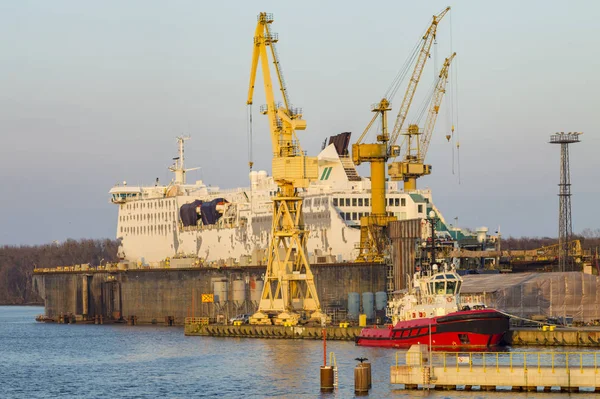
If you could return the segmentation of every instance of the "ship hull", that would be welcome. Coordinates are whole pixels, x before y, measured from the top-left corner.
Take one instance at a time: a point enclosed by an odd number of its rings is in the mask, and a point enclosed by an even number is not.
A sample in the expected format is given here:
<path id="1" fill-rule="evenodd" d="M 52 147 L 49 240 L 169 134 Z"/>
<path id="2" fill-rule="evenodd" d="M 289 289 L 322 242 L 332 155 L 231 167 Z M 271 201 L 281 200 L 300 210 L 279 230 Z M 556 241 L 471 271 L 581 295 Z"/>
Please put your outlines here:
<path id="1" fill-rule="evenodd" d="M 501 345 L 503 337 L 509 329 L 508 317 L 503 314 L 490 309 L 478 310 L 456 312 L 443 316 L 398 322 L 394 327 L 390 326 L 382 328 L 364 328 L 356 341 L 357 345 L 364 346 L 394 348 L 407 348 L 415 344 L 431 344 L 432 348 L 445 350 L 450 349 L 485 349 Z"/>

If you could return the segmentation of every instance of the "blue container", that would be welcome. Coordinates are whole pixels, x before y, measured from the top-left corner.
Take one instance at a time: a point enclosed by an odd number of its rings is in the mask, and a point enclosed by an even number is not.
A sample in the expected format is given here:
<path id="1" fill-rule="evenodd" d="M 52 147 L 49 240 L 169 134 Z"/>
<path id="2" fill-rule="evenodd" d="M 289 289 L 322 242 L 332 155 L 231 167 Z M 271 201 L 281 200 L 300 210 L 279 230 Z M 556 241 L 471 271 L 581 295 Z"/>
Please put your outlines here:
<path id="1" fill-rule="evenodd" d="M 375 306 L 377 311 L 380 311 L 385 309 L 387 304 L 387 293 L 385 292 L 376 292 L 375 295 Z"/>
<path id="2" fill-rule="evenodd" d="M 351 319 L 358 319 L 358 316 L 360 312 L 360 294 L 355 292 L 350 292 L 348 295 L 348 318 Z"/>
<path id="3" fill-rule="evenodd" d="M 374 294 L 371 292 L 364 292 L 362 295 L 362 301 L 363 313 L 367 315 L 366 316 L 367 320 L 373 320 L 374 318 Z"/>

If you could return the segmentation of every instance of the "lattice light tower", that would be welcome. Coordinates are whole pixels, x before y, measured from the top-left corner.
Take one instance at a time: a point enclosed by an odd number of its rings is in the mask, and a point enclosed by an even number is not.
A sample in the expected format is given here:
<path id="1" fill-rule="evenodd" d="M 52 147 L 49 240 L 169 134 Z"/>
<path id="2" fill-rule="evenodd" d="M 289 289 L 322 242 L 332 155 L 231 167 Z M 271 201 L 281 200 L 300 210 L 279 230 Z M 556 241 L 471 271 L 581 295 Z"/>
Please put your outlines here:
<path id="1" fill-rule="evenodd" d="M 562 132 L 558 132 L 550 136 L 550 144 L 561 144 L 561 167 L 560 172 L 559 195 L 559 271 L 563 272 L 568 271 L 575 271 L 575 267 L 572 256 L 569 253 L 569 244 L 572 238 L 571 201 L 569 155 L 568 145 L 572 143 L 576 143 L 580 141 L 581 132 L 572 132 L 566 133 Z"/>

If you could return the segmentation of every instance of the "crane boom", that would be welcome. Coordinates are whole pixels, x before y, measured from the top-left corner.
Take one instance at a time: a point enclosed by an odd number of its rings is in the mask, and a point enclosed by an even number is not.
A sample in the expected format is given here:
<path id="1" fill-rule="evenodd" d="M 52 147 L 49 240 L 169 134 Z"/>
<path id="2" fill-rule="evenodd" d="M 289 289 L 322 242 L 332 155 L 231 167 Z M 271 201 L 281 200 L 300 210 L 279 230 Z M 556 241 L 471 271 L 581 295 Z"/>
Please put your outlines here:
<path id="1" fill-rule="evenodd" d="M 422 132 L 416 124 L 409 125 L 407 131 L 402 133 L 406 135 L 407 140 L 407 144 L 404 148 L 404 155 L 402 161 L 398 162 L 393 162 L 388 165 L 388 174 L 392 180 L 404 180 L 404 191 L 416 190 L 416 181 L 420 176 L 431 174 L 431 166 L 424 163 L 443 97 L 446 91 L 446 86 L 448 79 L 448 73 L 450 65 L 457 53 L 453 53 L 450 57 L 446 58 L 439 74 L 431 100 L 427 117 L 424 128 Z M 414 142 L 417 147 L 412 147 Z"/>
<path id="2" fill-rule="evenodd" d="M 262 70 L 264 88 L 267 104 L 261 107 L 261 113 L 268 115 L 273 152 L 272 167 L 273 178 L 279 188 L 273 200 L 272 226 L 268 252 L 267 270 L 265 274 L 263 290 L 257 311 L 250 319 L 250 324 L 280 324 L 293 325 L 297 324 L 302 313 L 308 314 L 311 319 L 323 320 L 324 316 L 321 311 L 313 276 L 308 260 L 306 245 L 308 234 L 303 220 L 302 199 L 298 193 L 298 189 L 308 187 L 309 182 L 318 178 L 318 158 L 304 155 L 296 135 L 296 130 L 304 130 L 306 126 L 301 110 L 291 106 L 278 55 L 274 46 L 279 37 L 269 29 L 273 19 L 272 14 L 259 13 L 254 39 L 247 104 L 252 105 L 254 89 L 259 62 Z M 276 103 L 271 76 L 268 46 L 272 58 L 284 104 Z"/>
<path id="3" fill-rule="evenodd" d="M 423 70 L 429 55 L 432 44 L 435 39 L 438 25 L 441 20 L 449 11 L 452 7 L 448 7 L 440 13 L 432 17 L 432 22 L 423 37 L 423 43 L 411 77 L 397 116 L 390 138 L 389 145 L 391 146 L 395 145 L 399 137 L 410 107 Z"/>

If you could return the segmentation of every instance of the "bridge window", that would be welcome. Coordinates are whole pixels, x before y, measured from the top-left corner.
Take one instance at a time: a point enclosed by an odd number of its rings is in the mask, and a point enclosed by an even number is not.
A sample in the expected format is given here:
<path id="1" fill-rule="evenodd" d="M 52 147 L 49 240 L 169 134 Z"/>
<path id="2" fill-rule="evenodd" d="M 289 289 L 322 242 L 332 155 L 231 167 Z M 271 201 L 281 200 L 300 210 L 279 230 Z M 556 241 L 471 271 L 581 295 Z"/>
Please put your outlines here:
<path id="1" fill-rule="evenodd" d="M 333 198 L 333 206 L 338 206 L 338 198 Z"/>
<path id="2" fill-rule="evenodd" d="M 399 206 L 400 199 L 399 198 L 395 198 L 394 201 L 395 206 Z"/>
<path id="3" fill-rule="evenodd" d="M 350 198 L 345 198 L 345 206 L 350 206 Z"/>
<path id="4" fill-rule="evenodd" d="M 369 198 L 365 198 L 364 200 L 365 206 L 370 206 L 369 204 L 370 200 Z"/>
<path id="5" fill-rule="evenodd" d="M 352 220 L 357 220 L 357 214 L 358 213 L 354 212 L 352 214 Z"/>
<path id="6" fill-rule="evenodd" d="M 406 200 L 405 198 L 401 198 L 401 206 L 404 207 L 406 206 Z"/>
<path id="7" fill-rule="evenodd" d="M 362 208 L 363 204 L 363 198 L 358 198 L 358 206 L 361 206 Z"/>
<path id="8" fill-rule="evenodd" d="M 352 206 L 357 206 L 357 198 L 352 198 Z"/>
<path id="9" fill-rule="evenodd" d="M 424 205 L 420 204 L 418 206 L 418 213 L 423 213 L 423 206 Z"/>
<path id="10" fill-rule="evenodd" d="M 448 281 L 447 283 L 446 294 L 451 295 L 455 295 L 456 281 Z"/>

